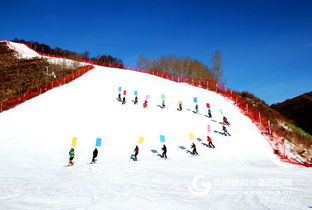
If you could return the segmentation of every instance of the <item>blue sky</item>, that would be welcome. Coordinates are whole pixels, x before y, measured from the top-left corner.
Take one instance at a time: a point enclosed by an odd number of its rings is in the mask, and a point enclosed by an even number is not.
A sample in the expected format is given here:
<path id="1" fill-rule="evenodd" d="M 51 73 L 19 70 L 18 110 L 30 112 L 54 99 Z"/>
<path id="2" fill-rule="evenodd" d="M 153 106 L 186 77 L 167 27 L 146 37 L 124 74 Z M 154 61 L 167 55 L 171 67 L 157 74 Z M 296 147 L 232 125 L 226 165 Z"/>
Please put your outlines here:
<path id="1" fill-rule="evenodd" d="M 90 51 L 92 56 L 100 54 L 110 54 L 123 60 L 124 64 L 135 65 L 139 54 L 157 57 L 162 55 L 173 54 L 180 56 L 189 56 L 197 59 L 208 65 L 212 54 L 217 49 L 221 50 L 224 62 L 223 69 L 228 87 L 234 90 L 241 91 L 246 90 L 261 98 L 269 104 L 282 101 L 312 90 L 312 1 L 308 0 L 279 1 L 275 0 L 231 1 L 162 0 L 146 1 L 104 1 L 82 1 L 76 0 L 56 1 L 45 1 L 35 0 L 19 1 L 1 1 L 0 14 L 0 39 L 10 39 L 17 38 L 42 42 L 52 46 L 79 52 Z"/>

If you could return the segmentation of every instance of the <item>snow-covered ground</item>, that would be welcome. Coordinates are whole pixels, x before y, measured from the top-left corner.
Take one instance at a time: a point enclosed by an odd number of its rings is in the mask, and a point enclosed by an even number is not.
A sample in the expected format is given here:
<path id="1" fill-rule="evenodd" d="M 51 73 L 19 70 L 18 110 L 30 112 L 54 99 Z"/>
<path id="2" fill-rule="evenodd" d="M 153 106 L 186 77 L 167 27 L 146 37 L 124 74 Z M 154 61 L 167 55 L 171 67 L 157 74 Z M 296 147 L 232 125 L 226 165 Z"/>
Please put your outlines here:
<path id="1" fill-rule="evenodd" d="M 131 71 L 98 67 L 65 86 L 59 87 L 0 114 L 0 209 L 307 209 L 312 207 L 312 190 L 311 169 L 280 162 L 274 155 L 270 146 L 250 120 L 243 115 L 232 103 L 216 93 L 187 85 L 173 82 L 150 75 Z M 208 124 L 211 128 L 210 135 L 216 148 L 211 150 L 195 140 L 200 156 L 192 157 L 178 147 L 183 146 L 190 150 L 189 132 L 193 132 L 196 138 L 200 138 L 206 142 Z M 72 137 L 78 137 L 74 167 L 65 167 L 68 163 L 68 155 Z M 165 135 L 168 159 L 162 160 L 149 150 L 153 149 L 160 151 L 161 146 L 159 135 Z M 102 138 L 102 145 L 99 149 L 98 164 L 89 164 L 97 137 Z M 221 131 L 222 112 L 227 117 L 231 125 L 228 129 L 231 136 L 223 136 L 213 131 Z M 140 145 L 139 161 L 135 162 L 129 160 L 140 135 L 145 138 L 144 143 Z M 122 106 L 116 99 L 119 85 L 127 91 L 127 104 Z M 200 114 L 195 114 L 186 109 L 194 110 L 193 96 L 198 98 Z M 167 109 L 160 109 L 157 105 L 161 104 L 161 94 L 165 94 Z M 138 106 L 132 103 L 134 90 L 138 90 L 139 102 Z M 206 103 L 210 103 L 213 119 L 204 116 L 207 112 Z M 142 104 L 146 95 L 150 96 L 148 109 L 143 109 Z M 179 100 L 183 101 L 183 113 L 176 110 Z M 199 175 L 203 176 L 192 186 L 193 178 Z M 194 195 L 201 192 L 202 196 Z"/>

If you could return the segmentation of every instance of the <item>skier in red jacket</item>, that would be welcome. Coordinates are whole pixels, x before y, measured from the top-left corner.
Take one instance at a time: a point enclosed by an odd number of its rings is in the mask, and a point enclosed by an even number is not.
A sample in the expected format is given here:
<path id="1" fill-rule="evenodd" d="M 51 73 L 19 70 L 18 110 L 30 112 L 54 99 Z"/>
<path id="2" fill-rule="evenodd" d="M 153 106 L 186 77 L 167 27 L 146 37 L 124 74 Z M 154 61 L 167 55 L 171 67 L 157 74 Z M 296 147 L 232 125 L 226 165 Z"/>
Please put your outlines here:
<path id="1" fill-rule="evenodd" d="M 215 147 L 212 142 L 212 140 L 210 136 L 207 136 L 208 146 L 208 147 L 212 148 L 216 148 Z"/>
<path id="2" fill-rule="evenodd" d="M 137 156 L 139 152 L 139 148 L 136 144 L 136 146 L 134 150 L 134 154 L 135 152 L 134 157 L 134 161 L 137 161 Z"/>
<path id="3" fill-rule="evenodd" d="M 182 111 L 182 102 L 179 102 L 179 105 L 178 110 L 181 111 Z"/>
<path id="4" fill-rule="evenodd" d="M 148 101 L 146 100 L 145 99 L 143 106 L 145 108 L 147 108 Z"/>
<path id="5" fill-rule="evenodd" d="M 162 103 L 162 107 L 160 108 L 165 108 L 165 100 L 163 100 Z"/>
<path id="6" fill-rule="evenodd" d="M 230 126 L 230 124 L 225 116 L 223 118 L 223 125 L 227 125 Z"/>

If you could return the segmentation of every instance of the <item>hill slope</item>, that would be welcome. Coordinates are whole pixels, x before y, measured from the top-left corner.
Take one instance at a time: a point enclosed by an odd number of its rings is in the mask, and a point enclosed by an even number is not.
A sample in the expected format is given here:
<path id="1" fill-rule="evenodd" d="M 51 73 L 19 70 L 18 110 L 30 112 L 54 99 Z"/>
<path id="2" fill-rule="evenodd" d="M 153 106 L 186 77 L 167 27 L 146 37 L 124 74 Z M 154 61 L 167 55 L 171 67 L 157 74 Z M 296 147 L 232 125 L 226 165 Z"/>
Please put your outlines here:
<path id="1" fill-rule="evenodd" d="M 25 91 L 36 88 L 42 85 L 64 76 L 68 74 L 72 73 L 80 69 L 79 65 L 75 66 L 69 65 L 58 65 L 53 63 L 62 63 L 59 61 L 57 62 L 57 59 L 41 58 L 41 56 L 24 45 L 10 42 L 0 41 L 0 100 L 8 99 L 23 94 Z M 18 52 L 11 49 L 19 50 Z"/>
<path id="2" fill-rule="evenodd" d="M 219 209 L 303 209 L 311 205 L 312 194 L 311 169 L 283 163 L 274 155 L 270 146 L 253 123 L 238 110 L 232 103 L 216 93 L 180 83 L 176 83 L 147 74 L 97 66 L 94 70 L 66 85 L 54 89 L 0 114 L 0 171 L 0 209 Z M 193 132 L 196 138 L 206 139 L 208 125 L 212 126 L 210 134 L 216 149 L 208 149 L 195 140 L 200 156 L 193 157 L 181 150 L 178 146 L 190 147 L 189 132 Z M 212 186 L 210 192 L 202 197 L 193 195 L 187 187 L 196 175 L 203 175 Z M 162 160 L 149 150 L 153 149 L 160 150 L 159 135 L 165 135 L 169 160 Z M 64 167 L 68 162 L 68 153 L 73 135 L 78 137 L 74 167 Z M 139 162 L 133 162 L 128 159 L 140 135 L 146 139 L 140 147 Z M 89 165 L 97 136 L 103 139 L 103 144 L 99 149 L 98 164 Z M 221 121 L 224 114 L 232 124 L 228 129 L 232 136 L 225 136 L 213 131 L 221 131 Z M 116 99 L 119 85 L 128 91 L 126 105 L 121 105 Z M 194 110 L 193 97 L 197 97 L 199 102 L 199 115 L 187 110 Z M 165 94 L 167 109 L 160 109 L 157 105 L 161 103 L 160 94 Z M 132 105 L 131 100 L 136 89 L 139 95 L 139 105 Z M 207 110 L 204 104 L 208 102 L 211 106 L 213 119 L 205 117 Z M 150 95 L 149 108 L 143 110 L 142 103 L 146 95 Z M 183 100 L 183 112 L 176 111 L 178 100 Z M 282 180 L 284 185 L 275 187 L 271 186 L 273 180 Z M 199 182 L 199 188 L 204 188 L 203 182 Z"/>
<path id="3" fill-rule="evenodd" d="M 309 92 L 296 97 L 291 99 L 289 99 L 283 102 L 271 105 L 271 107 L 279 112 L 284 116 L 289 119 L 290 119 L 295 122 L 294 123 L 307 132 L 311 134 L 312 134 L 312 125 L 311 121 L 312 115 L 312 92 Z"/>
<path id="4" fill-rule="evenodd" d="M 279 200 L 273 200 L 264 195 L 251 196 L 243 195 L 235 195 L 229 196 L 210 194 L 204 197 L 196 197 L 189 192 L 187 185 L 195 175 L 205 175 L 211 183 L 215 179 L 265 179 L 272 178 L 293 179 L 294 185 L 282 189 L 294 191 L 299 194 L 307 193 L 311 196 L 311 183 L 307 184 L 310 178 L 302 175 L 307 169 L 294 167 L 280 163 L 265 140 L 250 121 L 239 112 L 236 107 L 217 94 L 183 84 L 176 83 L 141 73 L 98 67 L 70 84 L 52 90 L 0 115 L 0 126 L 3 130 L 0 135 L 1 159 L 5 160 L 1 166 L 1 188 L 2 192 L 0 206 L 4 208 L 36 209 L 49 208 L 76 208 L 80 207 L 94 209 L 113 208 L 122 209 L 126 208 L 135 209 L 139 205 L 143 208 L 159 208 L 164 205 L 170 209 L 184 208 L 188 209 L 193 208 L 206 209 L 207 207 L 236 209 L 248 200 L 243 209 L 285 206 L 286 197 Z M 181 145 L 189 148 L 188 132 L 193 131 L 197 137 L 205 139 L 208 123 L 215 130 L 221 130 L 219 122 L 222 117 L 220 108 L 233 125 L 228 129 L 232 137 L 227 137 L 214 133 L 210 133 L 217 149 L 213 150 L 205 148 L 197 142 L 199 157 L 191 157 L 177 147 Z M 128 102 L 124 107 L 115 100 L 118 86 L 126 87 L 130 94 L 134 89 L 139 91 L 140 105 L 145 94 L 151 95 L 149 109 L 144 109 L 139 105 L 135 106 Z M 192 96 L 198 96 L 200 104 L 208 101 L 211 105 L 215 122 L 203 116 L 187 111 L 181 113 L 176 110 L 177 100 L 184 100 L 184 109 L 193 107 Z M 160 149 L 159 134 L 165 135 L 169 158 L 166 162 L 159 160 L 149 149 Z M 71 136 L 78 136 L 76 151 L 75 166 L 71 168 L 63 167 L 67 161 Z M 96 137 L 102 137 L 103 141 L 97 165 L 88 165 L 90 160 Z M 129 157 L 140 135 L 145 137 L 145 142 L 140 148 L 139 162 L 129 162 Z M 160 103 L 160 93 L 166 93 L 168 109 L 162 110 L 156 105 Z M 233 188 L 223 186 L 215 186 L 214 190 L 228 190 Z M 308 197 L 300 201 L 300 206 L 308 205 Z M 205 113 L 205 109 L 200 106 L 200 112 Z M 246 189 L 241 186 L 234 189 L 241 190 Z M 256 190 L 255 186 L 247 189 Z M 291 207 L 298 207 L 291 203 Z M 300 174 L 300 179 L 296 178 Z"/>

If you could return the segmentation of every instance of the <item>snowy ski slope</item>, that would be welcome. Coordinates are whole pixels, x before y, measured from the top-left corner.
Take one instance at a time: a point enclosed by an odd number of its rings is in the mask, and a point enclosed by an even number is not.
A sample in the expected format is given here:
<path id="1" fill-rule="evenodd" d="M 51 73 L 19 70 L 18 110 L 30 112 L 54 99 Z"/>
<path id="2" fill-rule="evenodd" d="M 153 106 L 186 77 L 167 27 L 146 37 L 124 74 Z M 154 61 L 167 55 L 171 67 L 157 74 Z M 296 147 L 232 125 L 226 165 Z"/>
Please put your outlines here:
<path id="1" fill-rule="evenodd" d="M 47 59 L 49 63 L 62 65 L 73 66 L 77 65 L 76 66 L 80 64 L 82 66 L 88 65 L 88 64 L 81 62 L 80 63 L 70 59 L 58 58 L 46 56 L 43 56 L 38 53 L 30 48 L 26 45 L 21 43 L 12 42 L 4 40 L 1 41 L 2 42 L 6 42 L 9 48 L 17 52 L 20 58 L 24 58 L 27 59 L 37 57 L 42 57 Z"/>
<path id="2" fill-rule="evenodd" d="M 94 70 L 66 85 L 54 89 L 0 114 L 0 209 L 308 209 L 312 204 L 312 194 L 311 169 L 282 163 L 274 156 L 270 146 L 257 129 L 232 103 L 216 93 L 187 85 L 170 81 L 142 73 L 96 66 Z M 293 180 L 291 185 L 280 187 L 238 186 L 214 185 L 215 180 L 227 180 L 256 179 L 282 179 Z M 206 142 L 207 125 L 211 125 L 210 135 L 216 148 L 210 149 L 203 146 L 195 139 L 199 156 L 193 158 L 178 147 L 183 146 L 190 150 L 189 132 L 193 132 L 196 138 L 200 138 Z M 188 190 L 188 185 L 196 175 L 203 175 L 213 186 L 209 193 L 203 196 L 195 196 Z M 292 195 L 242 194 L 216 194 L 220 190 L 235 191 L 266 191 L 270 190 L 291 191 Z M 162 160 L 149 150 L 154 149 L 160 151 L 159 135 L 165 135 L 169 160 Z M 71 146 L 71 138 L 78 137 L 76 149 L 75 165 L 71 167 L 64 167 L 68 162 L 68 153 Z M 97 136 L 102 138 L 102 145 L 99 149 L 98 164 L 89 165 Z M 129 160 L 140 135 L 146 139 L 140 147 L 139 161 L 133 162 Z M 223 136 L 213 131 L 221 131 L 222 113 L 227 117 L 231 125 L 228 129 L 231 136 Z M 119 85 L 127 90 L 127 102 L 124 106 L 116 100 Z M 198 98 L 200 114 L 195 114 L 186 109 L 194 110 L 193 96 Z M 161 105 L 161 94 L 165 94 L 167 109 L 160 109 L 157 105 Z M 213 119 L 204 116 L 207 112 L 206 103 L 210 103 Z M 150 96 L 148 109 L 143 109 L 142 104 L 146 95 Z M 135 105 L 130 101 L 134 99 L 134 90 L 138 90 L 139 104 Z M 179 99 L 183 101 L 183 113 L 176 110 Z"/>

